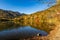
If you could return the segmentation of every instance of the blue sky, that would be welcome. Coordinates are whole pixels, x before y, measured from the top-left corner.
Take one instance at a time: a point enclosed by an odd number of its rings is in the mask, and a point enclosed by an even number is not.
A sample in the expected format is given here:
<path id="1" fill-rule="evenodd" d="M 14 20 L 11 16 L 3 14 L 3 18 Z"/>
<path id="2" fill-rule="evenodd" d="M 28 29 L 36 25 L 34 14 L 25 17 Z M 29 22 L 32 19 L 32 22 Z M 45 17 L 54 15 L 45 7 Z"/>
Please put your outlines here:
<path id="1" fill-rule="evenodd" d="M 17 11 L 21 13 L 31 14 L 32 13 L 39 11 L 44 10 L 50 7 L 51 6 L 53 5 L 48 6 L 48 3 L 51 2 L 50 4 L 54 4 L 55 2 L 55 0 L 0 0 L 0 9 L 8 10 Z M 43 4 L 43 2 L 44 2 L 44 3 Z"/>

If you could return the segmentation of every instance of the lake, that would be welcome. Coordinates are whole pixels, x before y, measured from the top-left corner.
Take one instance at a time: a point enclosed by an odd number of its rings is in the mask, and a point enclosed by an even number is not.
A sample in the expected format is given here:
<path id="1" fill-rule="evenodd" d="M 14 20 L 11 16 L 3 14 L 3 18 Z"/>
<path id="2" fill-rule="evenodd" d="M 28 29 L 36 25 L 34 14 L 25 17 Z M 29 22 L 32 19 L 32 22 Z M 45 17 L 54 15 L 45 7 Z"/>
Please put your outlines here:
<path id="1" fill-rule="evenodd" d="M 19 39 L 32 37 L 35 36 L 37 36 L 38 33 L 42 35 L 42 36 L 46 36 L 48 33 L 46 31 L 40 30 L 38 26 L 36 25 L 38 27 L 34 27 L 34 24 L 33 27 L 31 25 L 18 23 L 10 22 L 0 22 L 0 39 L 17 39 L 21 38 Z"/>

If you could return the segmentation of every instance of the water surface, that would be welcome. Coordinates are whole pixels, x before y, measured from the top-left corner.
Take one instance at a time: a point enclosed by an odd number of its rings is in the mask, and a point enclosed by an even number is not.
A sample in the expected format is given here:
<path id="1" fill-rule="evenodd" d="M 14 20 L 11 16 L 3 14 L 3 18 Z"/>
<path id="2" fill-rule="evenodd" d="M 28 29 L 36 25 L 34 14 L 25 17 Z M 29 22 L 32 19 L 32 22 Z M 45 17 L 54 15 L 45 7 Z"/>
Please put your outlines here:
<path id="1" fill-rule="evenodd" d="M 42 36 L 46 36 L 47 34 L 48 33 L 44 31 L 33 27 L 32 26 L 22 25 L 11 22 L 1 22 L 0 25 L 0 39 L 13 39 L 26 38 L 34 36 L 38 36 L 37 35 L 39 32 Z"/>

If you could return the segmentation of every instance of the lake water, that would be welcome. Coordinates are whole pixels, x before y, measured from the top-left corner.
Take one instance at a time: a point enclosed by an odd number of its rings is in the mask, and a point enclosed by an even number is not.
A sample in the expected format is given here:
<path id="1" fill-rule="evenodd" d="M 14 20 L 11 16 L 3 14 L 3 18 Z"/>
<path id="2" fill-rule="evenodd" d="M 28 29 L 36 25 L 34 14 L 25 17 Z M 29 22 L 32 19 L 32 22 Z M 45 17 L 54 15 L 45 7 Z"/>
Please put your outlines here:
<path id="1" fill-rule="evenodd" d="M 0 39 L 17 39 L 22 38 L 26 38 L 34 36 L 38 36 L 37 35 L 39 32 L 42 36 L 46 36 L 48 33 L 42 30 L 38 29 L 35 27 L 35 28 L 31 26 L 25 25 L 16 24 L 12 22 L 0 22 Z M 38 26 L 37 25 L 37 27 L 38 27 Z"/>

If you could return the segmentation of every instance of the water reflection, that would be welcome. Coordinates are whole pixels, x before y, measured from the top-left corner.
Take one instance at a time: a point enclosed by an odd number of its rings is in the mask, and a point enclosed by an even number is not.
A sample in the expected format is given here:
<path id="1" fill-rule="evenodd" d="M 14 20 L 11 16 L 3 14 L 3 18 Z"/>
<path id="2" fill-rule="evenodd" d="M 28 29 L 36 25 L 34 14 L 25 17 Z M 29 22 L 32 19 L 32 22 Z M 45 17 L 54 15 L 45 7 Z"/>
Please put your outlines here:
<path id="1" fill-rule="evenodd" d="M 21 25 L 17 24 L 14 24 L 16 23 L 8 21 L 6 22 L 0 22 L 0 31 L 4 30 L 8 29 L 7 30 L 19 27 Z"/>
<path id="2" fill-rule="evenodd" d="M 40 29 L 37 29 L 40 28 L 37 26 L 37 27 L 35 27 L 29 24 L 25 23 L 23 24 L 23 23 L 17 22 L 16 24 L 15 22 L 0 22 L 0 39 L 19 39 L 19 38 L 28 38 L 28 37 L 36 36 L 39 33 L 42 34 L 42 36 L 46 36 L 47 35 L 47 32 L 40 30 Z M 38 27 L 38 28 L 37 27 Z"/>

